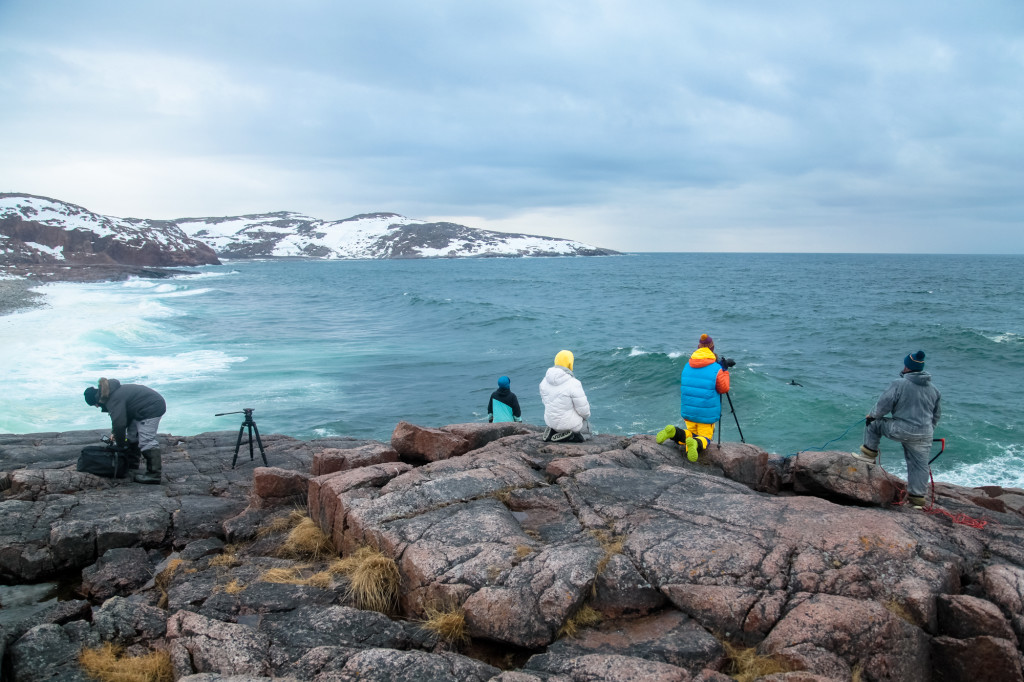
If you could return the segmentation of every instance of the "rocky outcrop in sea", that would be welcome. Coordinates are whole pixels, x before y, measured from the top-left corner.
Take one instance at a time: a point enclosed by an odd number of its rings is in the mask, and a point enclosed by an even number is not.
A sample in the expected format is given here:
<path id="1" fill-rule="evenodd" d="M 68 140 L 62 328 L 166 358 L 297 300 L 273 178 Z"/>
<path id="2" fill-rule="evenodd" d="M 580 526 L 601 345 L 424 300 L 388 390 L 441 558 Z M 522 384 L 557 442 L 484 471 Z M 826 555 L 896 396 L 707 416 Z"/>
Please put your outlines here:
<path id="1" fill-rule="evenodd" d="M 230 467 L 238 432 L 162 437 L 165 484 L 154 487 L 78 473 L 73 466 L 81 446 L 96 443 L 102 431 L 0 436 L 0 579 L 10 584 L 55 579 L 76 580 L 76 598 L 58 602 L 0 631 L 0 649 L 12 680 L 87 679 L 79 655 L 113 643 L 128 657 L 160 652 L 176 679 L 199 680 L 721 680 L 1021 680 L 1024 615 L 1024 491 L 997 487 L 965 488 L 936 482 L 933 508 L 919 511 L 899 504 L 906 485 L 883 470 L 840 452 L 806 452 L 787 459 L 741 442 L 712 445 L 696 464 L 649 436 L 598 436 L 584 444 L 545 444 L 538 428 L 521 424 L 461 424 L 432 428 L 401 422 L 388 443 L 344 438 L 301 441 L 277 434 L 263 438 L 269 467 L 242 448 L 237 468 Z M 387 578 L 379 592 L 366 591 L 364 570 Z"/>

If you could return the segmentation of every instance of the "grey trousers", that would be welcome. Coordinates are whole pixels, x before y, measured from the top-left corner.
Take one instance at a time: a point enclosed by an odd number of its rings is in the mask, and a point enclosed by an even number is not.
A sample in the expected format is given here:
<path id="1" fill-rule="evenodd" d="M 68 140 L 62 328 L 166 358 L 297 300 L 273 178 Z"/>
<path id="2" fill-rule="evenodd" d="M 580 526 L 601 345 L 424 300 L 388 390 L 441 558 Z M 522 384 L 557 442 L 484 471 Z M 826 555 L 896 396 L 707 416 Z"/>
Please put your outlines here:
<path id="1" fill-rule="evenodd" d="M 138 442 L 140 451 L 146 451 L 159 446 L 157 435 L 158 426 L 161 418 L 161 416 L 142 420 L 133 420 L 129 422 L 126 433 L 126 440 L 134 442 Z"/>
<path id="2" fill-rule="evenodd" d="M 928 487 L 930 471 L 928 463 L 931 455 L 932 437 L 909 434 L 902 430 L 899 423 L 890 418 L 881 418 L 875 420 L 866 426 L 863 440 L 865 447 L 878 451 L 880 441 L 883 436 L 902 444 L 908 472 L 908 495 L 925 496 Z"/>

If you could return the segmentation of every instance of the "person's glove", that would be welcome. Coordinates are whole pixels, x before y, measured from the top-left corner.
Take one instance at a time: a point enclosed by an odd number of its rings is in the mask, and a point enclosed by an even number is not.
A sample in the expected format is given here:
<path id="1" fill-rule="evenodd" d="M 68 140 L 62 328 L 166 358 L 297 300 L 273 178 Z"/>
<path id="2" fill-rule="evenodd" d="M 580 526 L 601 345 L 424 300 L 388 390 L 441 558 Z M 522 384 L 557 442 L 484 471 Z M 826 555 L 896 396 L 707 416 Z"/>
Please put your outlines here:
<path id="1" fill-rule="evenodd" d="M 869 414 L 865 419 L 865 425 L 867 426 L 871 424 L 877 418 L 871 417 Z"/>

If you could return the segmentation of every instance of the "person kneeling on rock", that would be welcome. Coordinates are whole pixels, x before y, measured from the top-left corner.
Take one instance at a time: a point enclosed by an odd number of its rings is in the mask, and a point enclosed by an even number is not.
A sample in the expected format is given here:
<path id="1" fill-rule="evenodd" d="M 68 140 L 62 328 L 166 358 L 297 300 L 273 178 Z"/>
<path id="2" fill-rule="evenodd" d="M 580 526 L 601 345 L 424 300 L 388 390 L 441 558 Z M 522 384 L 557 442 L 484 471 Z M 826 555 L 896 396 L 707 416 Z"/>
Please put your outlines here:
<path id="1" fill-rule="evenodd" d="M 134 480 L 139 483 L 156 484 L 161 483 L 162 462 L 157 432 L 160 419 L 166 412 L 165 399 L 155 390 L 139 384 L 122 384 L 116 379 L 100 378 L 97 387 L 88 386 L 83 393 L 87 405 L 98 407 L 110 417 L 115 445 L 128 451 L 129 469 L 139 469 L 139 454 L 146 460 L 146 473 L 135 475 Z"/>
<path id="2" fill-rule="evenodd" d="M 590 437 L 589 417 L 591 413 L 589 404 L 581 383 L 573 374 L 574 356 L 569 350 L 562 350 L 555 357 L 554 366 L 548 369 L 539 387 L 541 398 L 544 405 L 544 416 L 546 427 L 543 440 L 553 442 L 583 442 Z"/>
<path id="3" fill-rule="evenodd" d="M 669 424 L 656 435 L 656 442 L 660 444 L 670 439 L 684 447 L 689 462 L 697 462 L 699 453 L 705 450 L 713 438 L 715 425 L 721 417 L 721 395 L 730 390 L 730 377 L 725 359 L 719 360 L 714 351 L 714 340 L 707 334 L 701 334 L 697 350 L 692 353 L 681 374 L 681 415 L 684 419 L 685 429 Z"/>

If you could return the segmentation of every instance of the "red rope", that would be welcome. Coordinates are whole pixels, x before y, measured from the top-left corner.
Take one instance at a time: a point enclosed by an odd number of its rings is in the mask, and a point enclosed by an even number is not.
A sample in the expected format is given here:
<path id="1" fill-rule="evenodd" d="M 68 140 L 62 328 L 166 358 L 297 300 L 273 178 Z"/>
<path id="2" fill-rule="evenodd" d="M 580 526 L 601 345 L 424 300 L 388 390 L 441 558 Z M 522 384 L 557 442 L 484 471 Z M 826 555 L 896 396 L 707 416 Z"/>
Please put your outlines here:
<path id="1" fill-rule="evenodd" d="M 954 524 L 964 525 L 981 530 L 987 526 L 990 521 L 982 519 L 976 519 L 964 513 L 960 513 L 954 514 L 936 505 L 935 500 L 935 490 L 934 479 L 929 466 L 929 472 L 931 488 L 931 499 L 929 505 L 921 510 L 927 514 L 946 517 Z M 906 489 L 897 487 L 896 499 L 893 501 L 892 506 L 901 506 L 905 504 L 907 500 L 908 494 Z M 894 478 L 891 474 L 882 467 L 883 470 L 889 478 Z"/>

